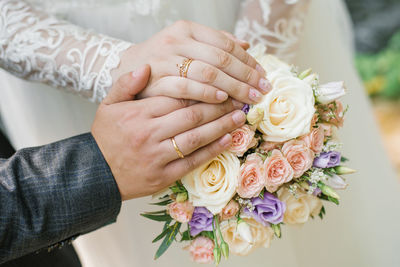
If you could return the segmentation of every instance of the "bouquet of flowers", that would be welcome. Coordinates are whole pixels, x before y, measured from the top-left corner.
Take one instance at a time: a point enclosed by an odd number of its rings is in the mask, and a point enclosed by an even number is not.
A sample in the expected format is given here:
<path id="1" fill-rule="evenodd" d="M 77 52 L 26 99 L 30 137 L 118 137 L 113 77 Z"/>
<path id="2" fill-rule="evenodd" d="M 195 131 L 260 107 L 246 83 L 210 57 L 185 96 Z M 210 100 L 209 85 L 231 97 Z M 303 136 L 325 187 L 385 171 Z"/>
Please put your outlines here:
<path id="1" fill-rule="evenodd" d="M 202 263 L 220 262 L 221 256 L 228 257 L 229 253 L 245 256 L 259 247 L 269 247 L 274 236 L 281 238 L 281 225 L 304 224 L 311 218 L 318 216 L 322 219 L 325 213 L 323 201 L 339 204 L 339 194 L 335 191 L 345 189 L 347 185 L 342 175 L 355 171 L 342 165 L 346 160 L 339 151 L 341 145 L 338 141 L 336 131 L 343 123 L 345 111 L 341 102 L 337 99 L 345 94 L 344 82 L 319 83 L 318 76 L 309 69 L 302 72 L 271 55 L 265 54 L 265 47 L 258 45 L 250 50 L 250 54 L 255 57 L 267 72 L 267 77 L 271 83 L 272 89 L 259 104 L 244 107 L 244 111 L 247 115 L 247 123 L 231 133 L 233 141 L 229 150 L 188 174 L 175 184 L 155 196 L 159 201 L 154 205 L 165 206 L 165 210 L 143 213 L 144 217 L 165 223 L 162 232 L 152 242 L 163 240 L 154 258 L 160 257 L 174 241 L 190 243 L 186 248 L 195 262 Z"/>

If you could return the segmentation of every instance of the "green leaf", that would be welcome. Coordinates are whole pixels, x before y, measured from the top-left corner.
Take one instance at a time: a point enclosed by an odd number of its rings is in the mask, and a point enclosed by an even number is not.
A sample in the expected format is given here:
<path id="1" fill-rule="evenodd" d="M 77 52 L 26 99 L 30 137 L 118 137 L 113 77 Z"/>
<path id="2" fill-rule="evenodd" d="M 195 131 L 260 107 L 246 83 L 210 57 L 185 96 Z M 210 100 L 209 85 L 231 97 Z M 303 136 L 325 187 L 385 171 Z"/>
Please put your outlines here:
<path id="1" fill-rule="evenodd" d="M 167 211 L 165 210 L 160 210 L 158 211 L 144 212 L 144 214 L 167 214 Z"/>
<path id="2" fill-rule="evenodd" d="M 164 254 L 164 253 L 169 247 L 175 239 L 176 236 L 179 231 L 180 227 L 181 227 L 181 223 L 177 222 L 171 227 L 171 230 L 165 237 L 163 241 L 157 251 L 154 259 L 158 259 L 160 256 Z"/>
<path id="3" fill-rule="evenodd" d="M 259 198 L 264 199 L 264 195 L 265 191 L 264 189 L 260 192 L 259 197 Z"/>
<path id="4" fill-rule="evenodd" d="M 341 156 L 341 162 L 345 162 L 349 161 L 349 159 L 343 156 Z"/>
<path id="5" fill-rule="evenodd" d="M 202 236 L 207 237 L 211 239 L 212 240 L 214 240 L 214 235 L 212 231 L 204 231 L 199 234 Z"/>
<path id="6" fill-rule="evenodd" d="M 326 213 L 324 206 L 323 205 L 320 211 L 318 216 L 322 219 L 323 219 L 323 218 Z"/>
<path id="7" fill-rule="evenodd" d="M 187 230 L 186 231 L 182 233 L 182 237 L 180 241 L 182 242 L 183 241 L 187 241 L 192 240 L 191 235 L 190 237 L 190 232 L 191 231 Z"/>
<path id="8" fill-rule="evenodd" d="M 158 221 L 170 221 L 172 220 L 171 216 L 167 214 L 163 215 L 144 214 L 142 214 L 140 215 L 151 220 Z"/>
<path id="9" fill-rule="evenodd" d="M 328 200 L 331 202 L 336 203 L 334 204 L 339 205 L 339 200 L 335 198 L 328 196 Z"/>
<path id="10" fill-rule="evenodd" d="M 158 241 L 158 240 L 162 240 L 161 239 L 172 231 L 172 227 L 170 226 L 166 228 L 161 232 L 163 233 L 159 234 L 156 238 L 155 237 L 153 241 L 150 242 L 154 243 Z M 168 225 L 167 223 L 166 225 Z"/>
<path id="11" fill-rule="evenodd" d="M 150 203 L 150 205 L 165 206 L 173 202 L 171 199 L 169 199 L 155 203 Z"/>

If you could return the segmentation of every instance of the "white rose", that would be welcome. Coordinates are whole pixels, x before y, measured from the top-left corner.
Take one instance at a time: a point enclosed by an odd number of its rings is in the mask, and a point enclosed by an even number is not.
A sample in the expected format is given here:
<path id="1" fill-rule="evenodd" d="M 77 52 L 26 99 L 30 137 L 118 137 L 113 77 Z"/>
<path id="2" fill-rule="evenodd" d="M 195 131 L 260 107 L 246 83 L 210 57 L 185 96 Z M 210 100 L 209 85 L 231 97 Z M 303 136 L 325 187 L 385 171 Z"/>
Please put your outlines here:
<path id="1" fill-rule="evenodd" d="M 248 53 L 255 58 L 258 63 L 262 66 L 267 73 L 267 74 L 274 71 L 278 69 L 281 69 L 289 71 L 291 70 L 292 66 L 282 61 L 275 56 L 266 53 L 267 50 L 265 46 L 261 44 L 257 44 L 257 45 L 253 47 L 248 50 Z"/>
<path id="2" fill-rule="evenodd" d="M 259 123 L 258 128 L 264 135 L 264 140 L 274 142 L 282 142 L 310 133 L 311 122 L 315 112 L 314 106 L 315 102 L 312 88 L 308 83 L 292 75 L 290 71 L 284 70 L 277 70 L 267 75 L 268 78 L 272 85 L 272 90 L 269 94 L 265 95 L 261 103 L 255 105 L 255 108 L 262 108 L 264 112 L 263 120 Z"/>
<path id="3" fill-rule="evenodd" d="M 269 247 L 274 235 L 274 231 L 270 227 L 266 227 L 251 218 L 243 218 L 244 222 L 249 226 L 251 232 L 252 238 L 252 242 L 249 242 L 244 238 L 240 234 L 238 230 L 237 220 L 222 221 L 221 225 L 221 232 L 224 239 L 227 243 L 229 247 L 231 253 L 236 255 L 245 256 L 252 252 L 259 247 L 263 247 L 267 248 Z"/>
<path id="4" fill-rule="evenodd" d="M 291 193 L 290 193 L 288 189 L 284 187 L 278 191 L 278 198 L 286 204 L 286 210 L 284 216 L 284 223 L 291 224 L 302 224 L 308 221 L 310 215 L 314 216 L 318 215 L 322 207 L 322 201 L 318 197 L 306 193 L 299 188 L 296 192 L 296 197 Z"/>
<path id="5" fill-rule="evenodd" d="M 183 177 L 181 181 L 189 193 L 189 199 L 193 204 L 195 206 L 203 206 L 205 207 L 214 214 L 219 214 L 222 210 L 232 198 L 235 194 L 238 181 L 238 177 L 240 169 L 240 161 L 235 155 L 229 152 L 224 152 L 212 160 Z"/>

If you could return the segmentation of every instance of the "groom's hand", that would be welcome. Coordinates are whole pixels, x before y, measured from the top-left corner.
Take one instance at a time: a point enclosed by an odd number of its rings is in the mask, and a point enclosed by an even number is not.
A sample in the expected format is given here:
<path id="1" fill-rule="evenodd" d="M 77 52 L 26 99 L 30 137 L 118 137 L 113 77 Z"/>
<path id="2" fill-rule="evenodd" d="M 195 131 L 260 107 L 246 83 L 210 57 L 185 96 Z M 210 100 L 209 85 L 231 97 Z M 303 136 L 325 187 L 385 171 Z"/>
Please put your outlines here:
<path id="1" fill-rule="evenodd" d="M 145 66 L 132 73 L 123 75 L 117 82 L 99 107 L 92 128 L 92 133 L 110 168 L 116 181 L 123 200 L 152 194 L 168 186 L 192 170 L 226 150 L 231 145 L 231 137 L 229 133 L 245 123 L 245 115 L 241 110 L 242 104 L 228 100 L 221 104 L 211 104 L 199 103 L 191 105 L 187 101 L 164 97 L 153 97 L 141 100 L 132 101 L 141 90 L 146 87 L 150 74 L 150 66 Z"/>

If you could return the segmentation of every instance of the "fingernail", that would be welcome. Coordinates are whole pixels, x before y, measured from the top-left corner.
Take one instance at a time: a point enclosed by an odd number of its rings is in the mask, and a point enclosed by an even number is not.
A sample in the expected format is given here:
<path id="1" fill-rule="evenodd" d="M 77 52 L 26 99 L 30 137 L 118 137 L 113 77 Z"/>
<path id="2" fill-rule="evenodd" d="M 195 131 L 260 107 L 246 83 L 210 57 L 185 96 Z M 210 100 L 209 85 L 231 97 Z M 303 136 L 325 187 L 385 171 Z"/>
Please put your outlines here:
<path id="1" fill-rule="evenodd" d="M 234 99 L 232 99 L 232 103 L 235 109 L 242 109 L 244 107 L 244 103 L 241 102 Z"/>
<path id="2" fill-rule="evenodd" d="M 220 144 L 224 147 L 229 147 L 231 144 L 231 135 L 229 134 L 227 134 L 221 138 L 219 142 L 220 142 Z"/>
<path id="3" fill-rule="evenodd" d="M 266 75 L 266 71 L 264 69 L 261 65 L 257 64 L 256 66 L 256 70 L 263 76 L 265 76 Z"/>
<path id="4" fill-rule="evenodd" d="M 246 118 L 246 117 L 243 111 L 236 111 L 232 116 L 233 120 L 237 125 L 241 125 L 245 122 Z"/>
<path id="5" fill-rule="evenodd" d="M 220 101 L 224 101 L 228 98 L 228 94 L 222 91 L 217 91 L 216 94 L 216 99 Z"/>
<path id="6" fill-rule="evenodd" d="M 262 96 L 262 94 L 257 90 L 253 88 L 252 87 L 249 91 L 249 97 L 252 101 L 257 102 L 259 102 L 261 100 Z"/>
<path id="7" fill-rule="evenodd" d="M 263 78 L 260 79 L 258 84 L 260 89 L 262 90 L 264 94 L 266 94 L 271 91 L 272 87 L 272 86 L 269 81 Z"/>

